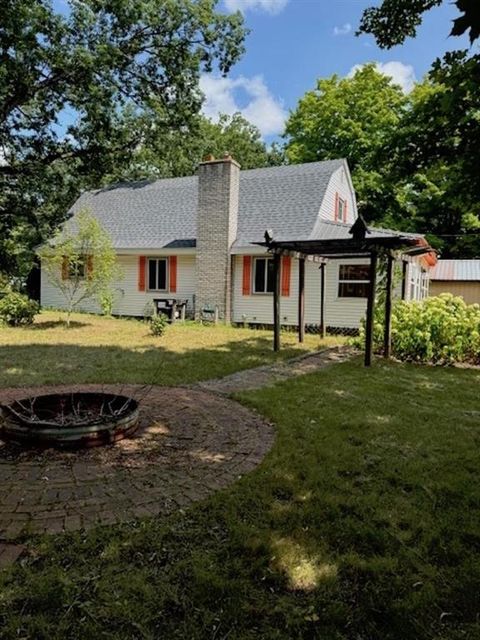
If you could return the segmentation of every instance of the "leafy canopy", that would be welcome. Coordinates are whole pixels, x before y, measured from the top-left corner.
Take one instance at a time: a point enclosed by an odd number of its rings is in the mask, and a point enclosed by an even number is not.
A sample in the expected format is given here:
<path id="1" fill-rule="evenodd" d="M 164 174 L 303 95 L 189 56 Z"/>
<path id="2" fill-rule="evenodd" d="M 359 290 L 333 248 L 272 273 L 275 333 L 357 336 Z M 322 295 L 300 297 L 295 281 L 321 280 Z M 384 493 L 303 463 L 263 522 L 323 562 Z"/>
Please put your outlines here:
<path id="1" fill-rule="evenodd" d="M 148 139 L 138 146 L 127 163 L 119 163 L 110 174 L 105 176 L 103 182 L 108 184 L 115 181 L 150 179 L 185 176 L 194 174 L 200 162 L 210 153 L 221 158 L 225 152 L 230 153 L 241 165 L 242 169 L 248 169 L 281 164 L 285 161 L 283 151 L 275 144 L 269 150 L 261 138 L 260 131 L 237 112 L 232 116 L 222 115 L 217 123 L 199 115 L 190 131 L 153 129 Z"/>
<path id="2" fill-rule="evenodd" d="M 336 75 L 326 79 L 319 79 L 315 90 L 307 92 L 291 115 L 286 126 L 286 156 L 291 163 L 299 163 L 344 157 L 348 160 L 362 213 L 372 220 L 378 216 L 378 211 L 385 211 L 384 199 L 387 195 L 384 190 L 384 178 L 382 174 L 383 150 L 393 136 L 406 110 L 407 101 L 400 87 L 392 83 L 389 77 L 379 73 L 373 63 L 360 68 L 350 78 L 340 78 Z"/>
<path id="3" fill-rule="evenodd" d="M 224 15 L 216 11 L 217 0 L 97 0 L 69 1 L 66 14 L 56 13 L 49 0 L 3 0 L 0 38 L 0 269 L 14 272 L 27 261 L 32 246 L 46 236 L 60 220 L 80 189 L 98 185 L 103 176 L 119 164 L 126 163 L 139 144 L 148 138 L 152 129 L 189 131 L 203 101 L 198 85 L 200 73 L 216 67 L 225 74 L 243 52 L 244 28 L 240 14 Z"/>
<path id="4" fill-rule="evenodd" d="M 358 33 L 365 33 L 373 35 L 381 48 L 389 48 L 403 43 L 407 37 L 414 37 L 418 28 L 422 22 L 423 14 L 434 7 L 442 4 L 443 0 L 383 0 L 380 6 L 367 8 L 363 13 Z M 459 36 L 468 32 L 471 44 L 480 36 L 480 3 L 476 0 L 457 0 L 452 4 L 455 4 L 461 15 L 454 20 L 450 36 Z"/>

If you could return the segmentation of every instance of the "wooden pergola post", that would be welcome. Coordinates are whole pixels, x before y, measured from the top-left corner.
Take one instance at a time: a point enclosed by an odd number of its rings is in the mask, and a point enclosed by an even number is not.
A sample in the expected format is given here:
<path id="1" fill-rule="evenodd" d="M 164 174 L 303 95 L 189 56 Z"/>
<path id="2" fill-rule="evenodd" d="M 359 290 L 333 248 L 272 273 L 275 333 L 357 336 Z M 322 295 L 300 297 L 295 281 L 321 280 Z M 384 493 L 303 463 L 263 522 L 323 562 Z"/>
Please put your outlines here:
<path id="1" fill-rule="evenodd" d="M 367 367 L 371 365 L 373 350 L 373 338 L 374 318 L 375 306 L 376 284 L 377 258 L 377 252 L 373 249 L 370 254 L 370 259 L 369 280 L 370 280 L 368 296 L 366 320 L 365 353 L 365 358 L 364 363 Z"/>
<path id="2" fill-rule="evenodd" d="M 273 257 L 274 273 L 274 282 L 273 303 L 274 307 L 273 311 L 274 329 L 274 351 L 280 351 L 280 332 L 281 328 L 280 319 L 280 298 L 281 272 L 280 274 L 281 257 L 279 253 L 275 253 Z"/>
<path id="3" fill-rule="evenodd" d="M 401 298 L 402 300 L 406 300 L 407 287 L 407 274 L 408 262 L 404 259 L 403 258 L 402 265 L 402 283 Z"/>
<path id="4" fill-rule="evenodd" d="M 385 311 L 384 343 L 384 357 L 389 358 L 391 354 L 391 327 L 392 305 L 393 274 L 394 272 L 394 259 L 393 255 L 389 253 L 387 259 L 386 286 Z"/>
<path id="5" fill-rule="evenodd" d="M 325 262 L 323 262 L 320 267 L 320 277 L 321 281 L 320 298 L 320 326 L 321 336 L 323 340 L 326 336 L 325 315 Z"/>
<path id="6" fill-rule="evenodd" d="M 305 258 L 299 258 L 299 282 L 298 305 L 298 338 L 300 343 L 304 343 L 305 333 Z"/>

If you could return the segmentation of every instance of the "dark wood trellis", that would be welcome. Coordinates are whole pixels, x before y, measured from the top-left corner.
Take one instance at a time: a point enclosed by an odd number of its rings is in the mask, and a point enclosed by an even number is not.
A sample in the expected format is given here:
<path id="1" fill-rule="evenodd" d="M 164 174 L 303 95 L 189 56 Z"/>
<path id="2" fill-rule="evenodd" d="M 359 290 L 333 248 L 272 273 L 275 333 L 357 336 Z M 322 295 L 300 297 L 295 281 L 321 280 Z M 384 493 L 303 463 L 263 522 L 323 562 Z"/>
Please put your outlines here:
<path id="1" fill-rule="evenodd" d="M 298 334 L 300 343 L 304 341 L 305 331 L 305 265 L 307 260 L 319 263 L 321 275 L 320 308 L 320 327 L 322 336 L 325 336 L 325 266 L 329 259 L 361 258 L 369 259 L 369 285 L 365 332 L 365 366 L 371 366 L 373 351 L 373 332 L 378 261 L 380 254 L 387 256 L 384 330 L 384 356 L 388 358 L 391 352 L 391 321 L 394 265 L 396 257 L 401 256 L 405 260 L 408 256 L 435 255 L 434 251 L 422 237 L 411 234 L 404 234 L 391 231 L 369 230 L 363 218 L 359 217 L 349 231 L 351 237 L 338 239 L 275 241 L 270 231 L 265 231 L 265 242 L 261 244 L 274 256 L 274 280 L 275 284 L 273 298 L 274 314 L 274 350 L 279 351 L 281 344 L 280 336 L 281 328 L 280 303 L 280 264 L 282 255 L 288 255 L 299 260 L 298 315 Z M 402 297 L 406 294 L 406 266 L 403 270 Z"/>

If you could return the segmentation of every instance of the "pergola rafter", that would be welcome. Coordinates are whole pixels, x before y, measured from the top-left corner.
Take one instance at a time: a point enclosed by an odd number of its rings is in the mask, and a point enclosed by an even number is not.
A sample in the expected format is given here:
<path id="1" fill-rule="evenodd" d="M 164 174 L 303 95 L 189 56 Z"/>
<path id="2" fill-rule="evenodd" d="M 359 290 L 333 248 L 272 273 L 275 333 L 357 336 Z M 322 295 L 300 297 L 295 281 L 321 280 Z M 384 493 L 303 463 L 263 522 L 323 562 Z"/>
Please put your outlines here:
<path id="1" fill-rule="evenodd" d="M 435 261 L 435 253 L 422 236 L 412 234 L 368 228 L 363 218 L 359 216 L 348 232 L 352 237 L 324 239 L 286 240 L 275 241 L 270 230 L 265 232 L 265 242 L 259 244 L 265 247 L 274 257 L 274 277 L 275 285 L 273 298 L 274 312 L 274 348 L 277 352 L 280 348 L 280 262 L 282 254 L 299 259 L 298 329 L 299 341 L 303 343 L 305 332 L 305 261 L 312 261 L 320 264 L 321 276 L 321 296 L 320 323 L 322 335 L 325 336 L 325 266 L 329 259 L 356 258 L 368 258 L 370 263 L 370 278 L 367 306 L 365 341 L 365 366 L 370 366 L 373 353 L 373 331 L 378 258 L 380 253 L 387 256 L 384 356 L 390 358 L 391 344 L 391 318 L 393 287 L 393 275 L 395 259 L 400 255 L 407 257 L 426 256 L 430 264 Z M 401 289 L 405 292 L 405 282 Z M 402 275 L 405 279 L 405 268 Z"/>

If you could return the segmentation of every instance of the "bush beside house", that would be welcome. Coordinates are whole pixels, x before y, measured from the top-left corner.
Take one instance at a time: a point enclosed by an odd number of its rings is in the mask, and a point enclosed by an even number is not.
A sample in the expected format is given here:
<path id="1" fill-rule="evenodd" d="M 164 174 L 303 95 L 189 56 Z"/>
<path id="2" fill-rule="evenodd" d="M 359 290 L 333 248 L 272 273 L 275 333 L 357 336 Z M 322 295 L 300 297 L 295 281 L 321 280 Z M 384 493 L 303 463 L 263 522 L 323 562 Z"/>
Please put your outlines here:
<path id="1" fill-rule="evenodd" d="M 467 305 L 461 297 L 456 297 L 450 294 L 443 294 L 439 296 L 412 302 L 399 301 L 394 304 L 392 315 L 392 355 L 400 360 L 442 364 L 451 364 L 457 362 L 480 364 L 480 304 Z M 383 306 L 378 306 L 376 313 L 374 331 L 374 349 L 380 352 L 383 346 L 384 330 L 383 318 L 384 310 Z M 364 328 L 362 328 L 357 344 L 363 346 Z"/>
<path id="2" fill-rule="evenodd" d="M 0 299 L 0 323 L 4 323 L 10 326 L 28 325 L 32 324 L 35 316 L 40 310 L 39 305 L 36 301 L 29 299 L 26 295 L 13 291 L 8 291 Z"/>

